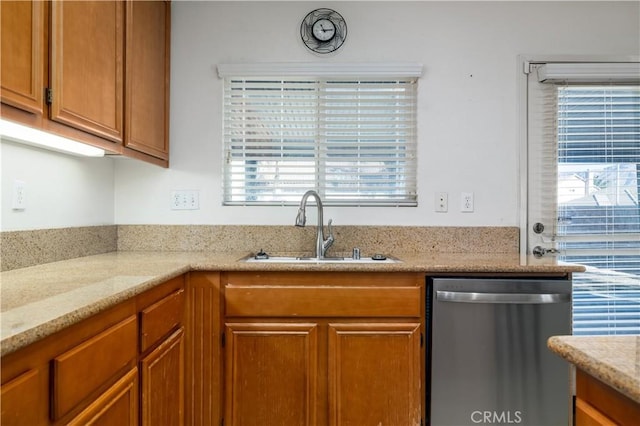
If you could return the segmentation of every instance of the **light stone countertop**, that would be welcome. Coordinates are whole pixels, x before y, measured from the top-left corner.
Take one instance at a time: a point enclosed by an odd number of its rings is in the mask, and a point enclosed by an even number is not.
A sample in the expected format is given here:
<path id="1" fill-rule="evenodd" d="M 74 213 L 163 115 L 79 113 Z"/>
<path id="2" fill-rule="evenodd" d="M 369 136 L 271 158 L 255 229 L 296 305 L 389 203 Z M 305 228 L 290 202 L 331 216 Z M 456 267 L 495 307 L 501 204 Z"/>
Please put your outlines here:
<path id="1" fill-rule="evenodd" d="M 587 373 L 630 398 L 640 404 L 640 336 L 630 335 L 625 336 L 617 335 L 615 336 L 554 336 L 548 339 L 548 346 L 551 350 Z"/>
<path id="2" fill-rule="evenodd" d="M 448 253 L 395 255 L 403 261 L 399 263 L 371 264 L 307 263 L 302 264 L 248 263 L 238 261 L 249 253 L 167 252 L 121 251 L 72 259 L 12 270 L 0 273 L 0 355 L 6 355 L 147 290 L 169 279 L 190 271 L 370 271 L 444 273 L 526 273 L 538 274 L 577 272 L 585 270 L 579 265 L 556 264 L 553 260 L 541 261 L 533 258 L 522 266 L 518 254 L 462 254 Z"/>

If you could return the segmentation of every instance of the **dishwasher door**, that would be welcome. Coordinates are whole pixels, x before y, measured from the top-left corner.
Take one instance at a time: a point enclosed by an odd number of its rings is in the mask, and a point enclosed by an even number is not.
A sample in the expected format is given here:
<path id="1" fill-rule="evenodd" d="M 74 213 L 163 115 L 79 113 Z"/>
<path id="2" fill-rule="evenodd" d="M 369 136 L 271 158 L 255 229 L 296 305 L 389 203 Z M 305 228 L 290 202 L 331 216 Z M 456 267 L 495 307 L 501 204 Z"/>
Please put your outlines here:
<path id="1" fill-rule="evenodd" d="M 438 278 L 427 280 L 429 290 L 427 316 L 430 324 L 431 366 L 426 375 L 430 379 L 429 424 L 433 426 L 457 426 L 486 424 L 556 426 L 569 425 L 571 400 L 569 393 L 569 365 L 547 349 L 546 342 L 551 335 L 566 335 L 571 333 L 571 281 L 548 279 L 480 279 Z"/>

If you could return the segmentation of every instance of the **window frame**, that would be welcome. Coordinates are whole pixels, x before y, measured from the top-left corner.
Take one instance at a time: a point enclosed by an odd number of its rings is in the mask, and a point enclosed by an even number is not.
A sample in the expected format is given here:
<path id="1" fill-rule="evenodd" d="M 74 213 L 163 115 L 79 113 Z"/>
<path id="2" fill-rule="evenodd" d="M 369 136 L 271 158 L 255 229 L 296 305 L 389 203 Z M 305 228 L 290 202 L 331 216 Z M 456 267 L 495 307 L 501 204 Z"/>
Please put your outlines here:
<path id="1" fill-rule="evenodd" d="M 222 204 L 226 206 L 268 206 L 297 205 L 300 197 L 307 189 L 313 189 L 320 193 L 326 205 L 343 206 L 417 206 L 417 83 L 422 71 L 422 65 L 412 63 L 344 64 L 269 63 L 265 64 L 222 64 L 218 66 L 218 75 L 224 79 L 223 114 L 223 197 Z M 259 126 L 257 133 L 266 133 L 256 148 L 271 150 L 273 157 L 273 171 L 282 164 L 289 177 L 289 184 L 283 183 L 281 199 L 275 199 L 280 185 L 274 183 L 260 200 L 250 200 L 248 192 L 244 190 L 248 185 L 241 175 L 247 176 L 246 167 L 256 153 L 242 154 L 242 148 L 256 143 L 242 133 L 245 111 L 233 105 L 232 89 L 242 93 L 244 85 L 262 81 L 266 86 L 280 84 L 285 88 L 290 84 L 318 88 L 307 92 L 310 100 L 304 99 L 304 113 L 315 118 L 314 129 L 302 129 L 302 142 L 283 137 L 279 143 L 279 129 Z M 345 167 L 352 169 L 349 173 L 357 181 L 367 176 L 375 165 L 392 168 L 393 173 L 386 177 L 383 184 L 370 184 L 360 189 L 357 184 L 341 186 L 338 174 L 333 180 L 323 178 L 327 170 Z M 296 181 L 295 174 L 301 172 L 295 161 L 296 153 L 311 154 L 309 171 Z M 240 192 L 245 192 L 233 200 L 232 162 L 237 157 Z M 340 84 L 347 88 L 346 93 L 353 93 L 353 102 L 345 101 L 343 106 L 336 106 L 335 95 Z M 263 117 L 258 104 L 246 117 L 259 122 Z M 374 112 L 366 112 L 383 106 L 388 109 L 377 122 Z M 339 117 L 345 111 L 351 111 L 357 119 Z M 235 113 L 238 125 L 227 125 Z M 375 126 L 380 126 L 379 135 L 385 133 L 391 136 L 376 136 Z M 298 131 L 297 123 L 291 119 L 291 129 Z M 400 166 L 400 175 L 394 170 L 393 161 Z M 269 162 L 265 162 L 264 172 L 269 176 Z M 398 113 L 400 121 L 392 122 L 390 118 Z M 378 185 L 379 192 L 366 195 Z M 367 91 L 371 91 L 369 100 L 363 100 Z M 245 99 L 242 95 L 237 98 L 242 105 Z M 340 133 L 344 121 L 347 131 Z M 371 153 L 383 150 L 377 157 Z M 251 104 L 253 98 L 249 95 L 246 99 Z M 282 154 L 285 145 L 289 153 Z M 403 183 L 405 177 L 409 179 L 405 187 Z M 288 101 L 286 89 L 283 99 Z M 394 90 L 398 92 L 394 101 Z M 401 189 L 394 194 L 395 187 Z"/>
<path id="2" fill-rule="evenodd" d="M 627 334 L 640 327 L 640 323 L 630 323 L 625 310 L 627 301 L 637 307 L 640 303 L 637 290 L 633 299 L 628 299 L 632 294 L 627 292 L 630 284 L 633 289 L 640 279 L 635 273 L 627 274 L 608 269 L 601 270 L 598 265 L 593 267 L 587 266 L 587 272 L 574 274 L 576 297 L 573 308 L 578 309 L 579 303 L 581 316 L 572 318 L 576 322 L 574 332 L 583 335 L 596 335 Z M 555 248 L 556 242 L 562 250 L 566 241 L 576 239 L 570 235 L 565 237 L 563 232 L 559 233 L 558 238 L 545 237 L 529 241 L 532 223 L 536 220 L 528 216 L 530 212 L 529 199 L 529 190 L 531 185 L 547 189 L 546 185 L 540 186 L 540 179 L 534 176 L 539 168 L 529 171 L 530 132 L 540 128 L 539 120 L 544 123 L 552 116 L 562 119 L 558 112 L 559 98 L 556 98 L 556 105 L 549 109 L 545 106 L 539 109 L 536 105 L 552 105 L 546 102 L 542 104 L 535 102 L 538 96 L 549 101 L 547 89 L 537 88 L 529 91 L 529 84 L 539 84 L 543 82 L 538 74 L 538 83 L 533 83 L 528 74 L 531 66 L 556 62 L 571 62 L 564 58 L 525 60 L 519 56 L 519 66 L 524 66 L 519 83 L 519 155 L 520 161 L 519 165 L 520 193 L 519 191 L 521 250 L 521 264 L 556 264 L 552 256 L 536 259 L 531 256 L 532 241 L 540 241 L 547 244 L 545 248 Z M 616 83 L 623 86 L 629 85 L 636 86 L 640 84 L 640 61 L 638 57 L 618 58 L 583 58 L 578 61 L 575 57 L 571 59 L 576 62 L 634 62 L 631 77 L 625 76 L 625 80 L 616 79 Z M 572 86 L 604 86 L 611 81 L 595 80 L 589 75 L 585 80 L 571 79 Z M 605 319 L 609 318 L 604 328 L 592 328 L 601 321 L 595 318 L 603 315 L 601 306 L 606 302 Z M 636 233 L 629 234 L 623 233 L 618 236 L 614 234 L 609 240 L 621 241 L 635 238 Z M 558 84 L 550 84 L 547 86 L 558 95 Z M 551 227 L 555 227 L 558 217 L 557 213 L 553 218 Z M 556 152 L 554 166 L 558 166 L 560 159 Z M 543 201 L 547 196 L 547 190 L 540 192 Z M 569 258 L 576 255 L 575 250 L 566 253 Z M 558 177 L 553 173 L 553 178 L 557 188 Z M 626 250 L 618 250 L 621 256 L 627 255 Z M 536 96 L 531 98 L 534 102 L 529 103 L 529 96 Z M 624 69 L 616 64 L 616 70 Z M 589 296 L 582 300 L 582 294 Z M 549 140 L 547 136 L 539 140 Z M 557 199 L 557 195 L 552 194 L 553 199 Z M 555 193 L 554 188 L 548 193 Z M 531 116 L 530 106 L 534 112 Z M 599 66 L 591 68 L 598 70 Z M 609 302 L 609 296 L 614 297 Z M 537 120 L 530 123 L 530 119 Z M 582 305 L 587 302 L 586 308 Z M 560 79 L 552 82 L 558 83 Z M 534 164 L 536 166 L 545 162 Z M 618 76 L 623 75 L 617 72 Z M 595 239 L 590 237 L 590 241 Z"/>

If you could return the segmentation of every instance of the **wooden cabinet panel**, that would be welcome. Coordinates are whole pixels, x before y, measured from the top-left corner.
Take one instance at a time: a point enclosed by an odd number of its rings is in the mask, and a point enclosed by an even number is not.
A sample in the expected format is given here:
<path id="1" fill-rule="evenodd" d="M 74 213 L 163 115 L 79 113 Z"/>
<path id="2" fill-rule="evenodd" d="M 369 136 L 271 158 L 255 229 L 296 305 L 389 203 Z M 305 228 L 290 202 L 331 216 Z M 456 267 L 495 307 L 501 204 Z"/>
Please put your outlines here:
<path id="1" fill-rule="evenodd" d="M 169 90 L 170 4 L 163 0 L 158 1 L 127 1 L 126 66 L 126 119 L 125 146 L 132 149 L 163 159 L 168 159 Z"/>
<path id="2" fill-rule="evenodd" d="M 51 27 L 51 60 L 50 64 L 52 99 L 50 119 L 121 144 L 123 140 L 124 66 L 123 58 L 124 42 L 124 3 L 120 1 L 57 1 L 51 3 L 52 12 Z"/>
<path id="3" fill-rule="evenodd" d="M 187 281 L 185 316 L 185 380 L 186 384 L 185 397 L 185 424 L 196 426 L 217 425 L 221 423 L 222 413 L 222 404 L 223 352 L 221 344 L 223 317 L 223 295 L 220 287 L 220 273 L 206 272 L 191 272 Z"/>
<path id="4" fill-rule="evenodd" d="M 578 368 L 576 372 L 576 426 L 603 425 L 613 424 L 628 425 L 636 425 L 640 415 L 640 405 L 626 396 Z M 606 423 L 607 419 L 613 423 Z"/>
<path id="5" fill-rule="evenodd" d="M 1 50 L 0 54 L 1 66 L 0 70 L 1 98 L 2 102 L 32 113 L 42 114 L 43 110 L 44 71 L 43 64 L 45 52 L 45 19 L 47 11 L 47 4 L 43 1 L 1 1 L 0 6 L 0 14 L 1 18 L 0 33 Z"/>
<path id="6" fill-rule="evenodd" d="M 0 418 L 0 424 L 4 426 L 21 425 L 34 425 L 43 424 L 41 414 L 46 411 L 46 395 L 43 395 L 43 389 L 40 385 L 41 381 L 41 375 L 38 370 L 29 370 L 7 383 L 2 385 L 0 400 L 1 415 Z"/>
<path id="7" fill-rule="evenodd" d="M 120 371 L 135 360 L 137 353 L 137 322 L 135 316 L 131 316 L 94 337 L 61 355 L 54 358 L 52 362 L 52 413 L 54 419 L 58 419 L 72 410 L 75 406 L 105 385 Z"/>
<path id="8" fill-rule="evenodd" d="M 317 404 L 317 328 L 315 323 L 227 323 L 226 328 L 227 343 L 226 348 L 226 405 L 225 424 L 237 426 L 242 425 L 278 426 L 283 425 L 314 425 L 316 416 L 315 411 Z"/>
<path id="9" fill-rule="evenodd" d="M 145 352 L 162 338 L 166 336 L 182 322 L 184 302 L 184 290 L 180 289 L 159 301 L 141 311 L 140 316 L 140 331 L 141 351 Z"/>
<path id="10" fill-rule="evenodd" d="M 615 426 L 616 424 L 609 418 L 592 406 L 580 398 L 576 398 L 575 407 L 575 426 Z"/>
<path id="11" fill-rule="evenodd" d="M 386 425 L 421 425 L 421 407 L 420 328 L 420 323 L 366 323 L 356 324 L 346 323 L 344 324 L 329 324 L 329 367 L 328 371 L 329 389 L 329 424 L 345 426 Z"/>
<path id="12" fill-rule="evenodd" d="M 248 316 L 271 317 L 294 316 L 317 317 L 396 317 L 401 316 L 420 317 L 420 287 L 381 287 L 331 286 L 297 286 L 287 285 L 283 286 L 271 285 L 257 287 L 253 286 L 228 285 L 225 289 L 225 304 L 226 314 L 233 317 Z"/>
<path id="13" fill-rule="evenodd" d="M 91 404 L 80 414 L 69 423 L 69 426 L 97 426 L 102 425 L 135 426 L 138 422 L 138 388 L 137 384 L 138 370 L 134 368 L 124 376 Z"/>
<path id="14" fill-rule="evenodd" d="M 184 424 L 184 332 L 182 327 L 172 335 L 141 361 L 142 403 L 142 425 L 154 426 L 159 425 L 168 425 L 179 426 Z"/>

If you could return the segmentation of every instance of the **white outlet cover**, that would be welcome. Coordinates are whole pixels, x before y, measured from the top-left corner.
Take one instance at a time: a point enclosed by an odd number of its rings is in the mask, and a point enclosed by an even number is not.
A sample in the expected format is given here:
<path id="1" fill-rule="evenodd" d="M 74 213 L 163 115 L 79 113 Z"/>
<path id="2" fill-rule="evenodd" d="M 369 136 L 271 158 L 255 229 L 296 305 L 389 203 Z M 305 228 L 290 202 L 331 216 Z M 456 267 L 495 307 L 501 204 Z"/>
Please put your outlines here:
<path id="1" fill-rule="evenodd" d="M 13 188 L 12 205 L 12 210 L 26 210 L 26 183 L 19 180 L 15 180 Z"/>

